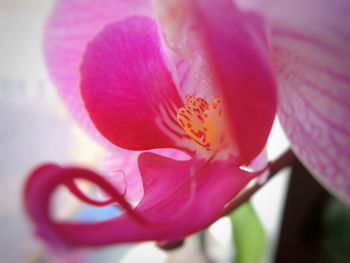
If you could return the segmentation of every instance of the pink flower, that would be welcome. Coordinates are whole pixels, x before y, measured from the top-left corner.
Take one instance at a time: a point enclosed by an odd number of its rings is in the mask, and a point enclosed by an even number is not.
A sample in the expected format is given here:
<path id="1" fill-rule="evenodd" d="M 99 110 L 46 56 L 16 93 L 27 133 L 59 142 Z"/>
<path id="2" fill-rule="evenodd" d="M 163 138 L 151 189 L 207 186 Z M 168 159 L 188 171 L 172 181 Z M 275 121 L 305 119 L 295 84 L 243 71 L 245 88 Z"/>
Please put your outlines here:
<path id="1" fill-rule="evenodd" d="M 238 6 L 230 0 L 211 1 L 207 0 L 183 1 L 175 5 L 170 1 L 160 1 L 155 13 L 149 1 L 123 0 L 85 1 L 62 0 L 57 3 L 48 25 L 45 46 L 50 73 L 63 98 L 73 114 L 90 133 L 108 147 L 112 144 L 131 151 L 120 150 L 119 158 L 134 162 L 133 178 L 141 174 L 145 195 L 134 210 L 119 192 L 101 176 L 82 168 L 64 168 L 53 165 L 45 165 L 34 171 L 26 184 L 25 201 L 27 212 L 34 222 L 38 235 L 59 247 L 99 246 L 113 243 L 149 240 L 177 240 L 206 227 L 223 215 L 224 208 L 258 173 L 250 173 L 239 168 L 252 162 L 264 148 L 275 114 L 277 104 L 275 78 L 278 78 L 279 116 L 297 154 L 314 173 L 343 197 L 350 197 L 348 169 L 349 163 L 349 131 L 345 119 L 350 100 L 346 87 L 349 80 L 349 30 L 345 27 L 350 6 L 344 0 L 333 4 L 325 0 L 275 2 L 271 0 L 238 2 Z M 49 214 L 50 196 L 60 184 L 66 185 L 84 201 L 98 205 L 104 205 L 116 202 L 127 211 L 122 216 L 99 223 L 83 223 L 53 222 Z M 73 182 L 76 178 L 83 178 L 100 186 L 112 199 L 102 203 L 88 199 L 77 190 Z M 191 157 L 184 161 L 161 156 L 153 152 L 137 152 L 156 148 L 172 148 L 186 153 Z"/>

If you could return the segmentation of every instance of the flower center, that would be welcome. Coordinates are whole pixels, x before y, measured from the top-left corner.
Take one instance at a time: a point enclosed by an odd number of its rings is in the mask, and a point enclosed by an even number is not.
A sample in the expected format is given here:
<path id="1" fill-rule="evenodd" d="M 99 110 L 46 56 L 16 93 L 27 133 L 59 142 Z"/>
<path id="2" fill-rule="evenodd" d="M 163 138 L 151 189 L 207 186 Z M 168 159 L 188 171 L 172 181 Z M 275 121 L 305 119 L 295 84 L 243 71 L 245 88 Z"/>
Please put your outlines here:
<path id="1" fill-rule="evenodd" d="M 186 105 L 178 110 L 177 117 L 178 122 L 183 129 L 191 138 L 194 141 L 203 149 L 207 151 L 217 151 L 227 146 L 227 140 L 224 127 L 221 99 L 216 97 L 210 105 L 205 99 L 199 97 L 195 97 L 188 95 L 186 97 Z"/>

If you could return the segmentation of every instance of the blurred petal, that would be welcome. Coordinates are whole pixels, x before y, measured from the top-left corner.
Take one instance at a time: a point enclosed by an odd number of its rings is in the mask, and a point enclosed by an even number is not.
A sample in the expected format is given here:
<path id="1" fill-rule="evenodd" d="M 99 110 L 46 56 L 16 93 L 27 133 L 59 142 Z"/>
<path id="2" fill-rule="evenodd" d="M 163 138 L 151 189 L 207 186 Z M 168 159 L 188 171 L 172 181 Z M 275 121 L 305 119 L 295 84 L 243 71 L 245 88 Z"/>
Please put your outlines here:
<path id="1" fill-rule="evenodd" d="M 203 160 L 195 159 L 188 161 L 177 161 L 151 153 L 143 153 L 140 157 L 139 164 L 144 183 L 145 195 L 142 201 L 131 214 L 129 207 L 122 203 L 127 212 L 121 216 L 113 219 L 97 223 L 82 223 L 52 222 L 49 213 L 49 206 L 50 198 L 54 190 L 67 179 L 84 178 L 98 184 L 106 193 L 113 194 L 108 183 L 101 177 L 87 170 L 76 168 L 60 168 L 56 166 L 45 166 L 38 169 L 32 174 L 27 183 L 24 199 L 28 214 L 36 225 L 38 234 L 57 247 L 84 247 L 99 246 L 116 243 L 149 240 L 175 240 L 180 239 L 209 225 L 222 215 L 224 206 L 257 174 L 250 174 L 233 166 L 228 162 L 207 162 Z M 114 194 L 113 198 L 120 202 L 120 196 Z"/>
<path id="2" fill-rule="evenodd" d="M 44 49 L 46 60 L 51 77 L 61 96 L 68 108 L 75 118 L 79 121 L 83 128 L 100 141 L 107 143 L 97 132 L 87 114 L 80 96 L 79 84 L 80 78 L 79 69 L 82 57 L 88 43 L 100 31 L 107 25 L 114 22 L 119 21 L 131 15 L 145 15 L 150 14 L 149 0 L 101 0 L 97 1 L 91 0 L 82 1 L 76 0 L 58 0 L 49 19 L 45 32 L 44 41 Z"/>
<path id="3" fill-rule="evenodd" d="M 247 164 L 261 152 L 265 144 L 272 125 L 276 109 L 276 89 L 274 75 L 270 63 L 266 45 L 264 21 L 258 16 L 252 13 L 241 12 L 230 0 L 211 1 L 207 0 L 196 0 L 191 3 L 200 24 L 210 66 L 227 107 L 229 117 L 233 135 L 238 150 L 239 162 Z"/>
<path id="4" fill-rule="evenodd" d="M 272 26 L 272 32 L 271 41 L 273 46 L 274 58 L 279 75 L 280 89 L 280 97 L 279 116 L 283 127 L 292 143 L 292 147 L 303 162 L 318 179 L 328 188 L 344 200 L 350 201 L 350 124 L 349 120 L 350 104 L 350 2 L 345 0 L 273 1 L 261 1 L 257 8 L 265 13 Z"/>
<path id="5" fill-rule="evenodd" d="M 81 70 L 82 74 L 81 90 L 84 101 L 91 118 L 99 131 L 114 144 L 127 149 L 138 150 L 157 148 L 175 147 L 177 142 L 185 138 L 185 134 L 178 124 L 176 118 L 177 109 L 183 105 L 170 73 L 164 63 L 161 51 L 159 35 L 156 24 L 146 17 L 133 17 L 108 26 L 90 43 L 84 56 Z"/>

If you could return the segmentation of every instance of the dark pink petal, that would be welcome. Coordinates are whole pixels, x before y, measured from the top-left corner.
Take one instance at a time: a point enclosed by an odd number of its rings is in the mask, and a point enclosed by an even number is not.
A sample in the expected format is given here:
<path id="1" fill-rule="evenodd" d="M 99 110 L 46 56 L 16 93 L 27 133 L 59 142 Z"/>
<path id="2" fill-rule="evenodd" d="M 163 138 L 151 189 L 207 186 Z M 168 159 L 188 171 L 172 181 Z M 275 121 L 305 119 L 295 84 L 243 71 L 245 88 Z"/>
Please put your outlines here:
<path id="1" fill-rule="evenodd" d="M 220 0 L 216 1 L 206 0 L 196 0 L 191 3 L 200 25 L 211 69 L 227 107 L 233 134 L 238 150 L 239 159 L 241 163 L 248 163 L 261 152 L 265 144 L 272 125 L 276 109 L 276 88 L 274 76 L 266 44 L 265 23 L 258 15 L 243 12 L 237 9 L 232 0 Z"/>
<path id="2" fill-rule="evenodd" d="M 278 113 L 283 127 L 292 144 L 293 149 L 303 162 L 320 181 L 335 194 L 345 200 L 350 201 L 350 93 L 350 2 L 346 0 L 271 1 L 265 0 L 257 8 L 266 15 L 272 26 L 272 32 L 271 39 L 273 47 L 275 64 L 279 74 L 280 87 L 279 91 L 281 100 Z"/>
<path id="3" fill-rule="evenodd" d="M 171 75 L 166 66 L 161 51 L 159 35 L 156 23 L 146 17 L 133 17 L 107 26 L 89 45 L 84 56 L 81 70 L 82 74 L 81 89 L 84 101 L 91 118 L 99 131 L 114 144 L 127 149 L 138 150 L 157 148 L 175 147 L 177 142 L 186 137 L 178 124 L 176 118 L 177 110 L 183 105 Z"/>
<path id="4" fill-rule="evenodd" d="M 208 161 L 193 159 L 189 161 L 177 161 L 151 153 L 144 153 L 140 156 L 139 165 L 143 178 L 145 195 L 143 199 L 131 215 L 129 208 L 120 199 L 120 195 L 114 193 L 103 178 L 87 170 L 76 168 L 61 168 L 52 165 L 45 166 L 34 171 L 26 185 L 24 200 L 27 211 L 34 223 L 39 235 L 57 247 L 85 247 L 100 246 L 109 244 L 151 240 L 177 240 L 206 227 L 222 215 L 224 206 L 235 197 L 238 193 L 256 174 L 250 174 L 239 169 L 227 161 Z M 95 183 L 125 207 L 128 212 L 117 218 L 97 223 L 83 223 L 53 222 L 49 213 L 50 198 L 54 190 L 66 180 L 70 179 L 83 178 Z"/>
<path id="5" fill-rule="evenodd" d="M 82 126 L 87 131 L 101 142 L 107 144 L 103 137 L 98 134 L 87 114 L 82 101 L 79 88 L 80 76 L 79 70 L 82 57 L 85 51 L 87 44 L 107 25 L 126 18 L 132 15 L 146 15 L 151 14 L 149 0 L 88 0 L 84 1 L 74 0 L 58 0 L 50 16 L 46 27 L 44 39 L 44 50 L 49 72 L 52 79 L 62 98 L 69 110 Z"/>

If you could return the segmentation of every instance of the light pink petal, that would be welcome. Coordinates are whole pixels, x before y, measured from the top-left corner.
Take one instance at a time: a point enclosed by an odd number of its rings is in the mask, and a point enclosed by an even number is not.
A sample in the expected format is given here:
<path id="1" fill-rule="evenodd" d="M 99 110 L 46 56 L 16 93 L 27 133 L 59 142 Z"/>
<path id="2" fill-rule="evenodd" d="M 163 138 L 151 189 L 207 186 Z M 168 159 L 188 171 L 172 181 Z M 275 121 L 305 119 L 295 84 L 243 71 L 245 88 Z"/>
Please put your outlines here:
<path id="1" fill-rule="evenodd" d="M 80 78 L 79 68 L 81 63 L 82 57 L 88 43 L 107 25 L 123 19 L 132 15 L 147 15 L 151 14 L 149 0 L 88 0 L 84 1 L 76 0 L 58 0 L 50 16 L 46 27 L 44 39 L 44 48 L 45 56 L 49 72 L 51 77 L 63 100 L 74 117 L 79 121 L 83 128 L 100 141 L 107 145 L 107 141 L 101 136 L 97 132 L 88 116 L 83 104 L 80 94 L 79 86 Z"/>
<path id="2" fill-rule="evenodd" d="M 130 171 L 126 166 L 130 167 L 130 161 L 135 166 L 138 154 L 118 149 L 99 134 L 89 117 L 83 104 L 80 93 L 80 67 L 83 55 L 89 42 L 107 25 L 126 18 L 132 15 L 151 15 L 149 0 L 88 0 L 84 1 L 74 0 L 57 0 L 53 10 L 49 17 L 44 36 L 44 48 L 45 56 L 49 72 L 54 84 L 73 117 L 78 120 L 83 129 L 105 146 L 110 151 L 114 152 L 115 165 L 111 173 L 111 177 L 115 181 L 125 180 L 121 176 L 121 172 L 112 172 L 116 170 L 124 169 L 128 186 L 128 190 L 127 197 L 132 199 L 139 198 L 142 193 L 141 187 L 134 187 L 137 183 L 140 177 L 138 171 Z M 125 181 L 122 186 L 125 187 Z"/>
<path id="3" fill-rule="evenodd" d="M 251 13 L 242 12 L 229 0 L 212 1 L 208 0 L 197 0 L 191 2 L 194 12 L 198 19 L 210 64 L 210 68 L 213 72 L 215 80 L 227 107 L 234 139 L 238 149 L 239 161 L 246 164 L 259 154 L 265 145 L 276 112 L 276 91 L 275 78 L 268 52 L 266 43 L 265 24 L 261 17 Z"/>
<path id="4" fill-rule="evenodd" d="M 131 151 L 115 148 L 105 151 L 105 155 L 102 161 L 101 169 L 102 173 L 108 181 L 112 184 L 122 193 L 126 191 L 125 196 L 126 199 L 131 202 L 136 202 L 140 201 L 143 195 L 143 188 L 140 173 L 137 164 L 138 160 L 139 152 Z"/>
<path id="5" fill-rule="evenodd" d="M 81 70 L 82 74 L 81 89 L 83 99 L 91 118 L 99 131 L 113 143 L 123 148 L 134 150 L 141 150 L 153 148 L 166 148 L 175 147 L 181 139 L 186 137 L 184 132 L 177 123 L 176 112 L 183 104 L 172 78 L 163 60 L 157 26 L 152 20 L 144 17 L 132 17 L 108 26 L 89 44 L 84 57 Z"/>
<path id="6" fill-rule="evenodd" d="M 49 214 L 50 198 L 54 190 L 66 180 L 81 178 L 94 182 L 113 197 L 117 202 L 121 202 L 120 195 L 113 192 L 103 178 L 87 170 L 76 168 L 60 168 L 56 166 L 45 166 L 34 171 L 26 185 L 24 200 L 27 211 L 34 223 L 38 234 L 56 248 L 73 247 L 90 247 L 110 244 L 150 240 L 177 240 L 206 227 L 222 215 L 224 206 L 257 174 L 249 174 L 227 162 L 217 161 L 207 162 L 203 160 L 177 161 L 151 153 L 145 153 L 140 156 L 139 164 L 143 179 L 145 195 L 141 202 L 131 215 L 129 208 L 122 202 L 123 206 L 129 211 L 119 217 L 98 223 L 83 223 L 53 222 Z"/>
<path id="7" fill-rule="evenodd" d="M 153 0 L 153 5 L 159 27 L 162 34 L 163 47 L 173 65 L 174 71 L 173 73 L 177 78 L 182 97 L 188 95 L 205 98 L 208 102 L 217 97 L 217 90 L 216 92 L 212 74 L 207 62 L 202 56 L 201 51 L 203 47 L 198 30 L 198 22 L 192 15 L 188 0 Z"/>
<path id="8" fill-rule="evenodd" d="M 219 92 L 216 88 L 217 83 L 215 83 L 214 75 L 207 60 L 204 58 L 200 52 L 195 52 L 191 61 L 185 60 L 185 59 L 180 63 L 177 64 L 177 72 L 179 80 L 179 85 L 182 96 L 189 95 L 197 97 L 201 97 L 205 99 L 210 102 L 219 96 Z"/>
<path id="9" fill-rule="evenodd" d="M 279 117 L 282 125 L 292 143 L 292 147 L 301 160 L 320 181 L 335 194 L 345 200 L 350 201 L 350 124 L 349 120 L 350 110 L 350 2 L 345 0 L 273 1 L 260 1 L 259 10 L 265 13 L 272 26 L 271 43 L 273 47 L 275 64 L 279 74 L 280 87 L 279 91 L 280 95 Z"/>

